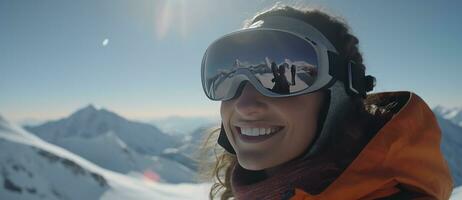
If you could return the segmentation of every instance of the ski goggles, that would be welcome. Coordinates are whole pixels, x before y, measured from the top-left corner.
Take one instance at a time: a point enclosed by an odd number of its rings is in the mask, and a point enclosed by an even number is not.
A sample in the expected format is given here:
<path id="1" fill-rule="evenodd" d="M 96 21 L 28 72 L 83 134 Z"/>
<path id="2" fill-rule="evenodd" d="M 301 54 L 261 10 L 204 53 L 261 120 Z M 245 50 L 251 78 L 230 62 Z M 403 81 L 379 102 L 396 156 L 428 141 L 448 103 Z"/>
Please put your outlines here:
<path id="1" fill-rule="evenodd" d="M 266 22 L 259 22 L 246 29 L 234 32 L 224 36 L 213 42 L 207 49 L 203 58 L 201 69 L 202 86 L 207 97 L 212 100 L 225 101 L 237 96 L 248 81 L 262 94 L 269 97 L 287 97 L 310 93 L 332 86 L 335 81 L 343 81 L 349 94 L 365 96 L 365 75 L 362 67 L 354 66 L 355 63 L 342 58 L 330 42 L 316 29 L 310 25 L 295 19 L 284 17 L 273 17 Z"/>

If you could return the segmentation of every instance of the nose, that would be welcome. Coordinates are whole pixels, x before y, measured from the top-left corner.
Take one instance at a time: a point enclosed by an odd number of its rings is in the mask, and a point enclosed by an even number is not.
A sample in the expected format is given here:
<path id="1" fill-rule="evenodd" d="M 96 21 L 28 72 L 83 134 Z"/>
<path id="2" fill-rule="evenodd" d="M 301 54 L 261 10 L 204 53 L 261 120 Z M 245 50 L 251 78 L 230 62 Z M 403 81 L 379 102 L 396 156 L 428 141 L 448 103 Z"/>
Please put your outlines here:
<path id="1" fill-rule="evenodd" d="M 247 83 L 246 83 L 241 92 L 234 105 L 235 105 L 235 109 L 237 113 L 243 117 L 249 119 L 247 120 L 257 119 L 263 113 L 267 106 L 264 100 L 265 97 L 258 92 L 251 84 Z"/>

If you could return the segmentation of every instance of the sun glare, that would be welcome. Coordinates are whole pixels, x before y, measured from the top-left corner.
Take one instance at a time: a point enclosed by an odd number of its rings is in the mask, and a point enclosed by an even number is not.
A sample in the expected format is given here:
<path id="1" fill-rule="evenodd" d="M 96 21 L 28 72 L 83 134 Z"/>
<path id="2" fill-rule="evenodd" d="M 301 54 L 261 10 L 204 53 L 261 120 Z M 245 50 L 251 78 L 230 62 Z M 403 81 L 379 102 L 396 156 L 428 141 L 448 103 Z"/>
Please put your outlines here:
<path id="1" fill-rule="evenodd" d="M 203 13 L 197 13 L 206 11 L 206 7 L 202 1 L 193 2 L 184 0 L 165 0 L 163 1 L 159 1 L 154 4 L 156 12 L 154 16 L 155 17 L 154 22 L 155 31 L 157 39 L 163 39 L 170 34 L 175 33 L 179 35 L 183 38 L 186 38 L 191 30 L 189 29 L 195 25 L 191 23 L 197 22 L 203 15 Z"/>
<path id="2" fill-rule="evenodd" d="M 185 4 L 184 0 L 165 0 L 167 1 L 160 2 L 156 4 L 156 8 L 161 8 L 156 12 L 155 19 L 155 27 L 156 35 L 158 39 L 163 39 L 170 33 L 174 31 L 178 31 L 182 36 L 186 35 L 187 31 L 184 25 L 185 23 L 185 17 L 186 13 Z"/>

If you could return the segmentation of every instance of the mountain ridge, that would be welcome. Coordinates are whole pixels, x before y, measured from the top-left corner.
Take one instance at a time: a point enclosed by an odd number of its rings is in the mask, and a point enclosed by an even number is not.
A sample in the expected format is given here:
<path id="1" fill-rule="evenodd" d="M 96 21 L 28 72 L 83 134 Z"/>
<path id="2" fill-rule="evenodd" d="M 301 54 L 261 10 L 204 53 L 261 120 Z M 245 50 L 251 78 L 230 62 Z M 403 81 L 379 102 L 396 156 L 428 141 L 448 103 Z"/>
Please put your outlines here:
<path id="1" fill-rule="evenodd" d="M 143 154 L 160 154 L 163 149 L 177 145 L 177 141 L 174 138 L 163 132 L 154 125 L 138 122 L 128 120 L 115 113 L 103 108 L 97 110 L 91 103 L 85 107 L 80 109 L 79 109 L 67 117 L 51 121 L 35 126 L 25 126 L 24 128 L 45 140 L 52 143 L 59 143 L 60 139 L 74 137 L 91 138 L 109 132 L 113 132 L 129 146 L 136 151 Z"/>

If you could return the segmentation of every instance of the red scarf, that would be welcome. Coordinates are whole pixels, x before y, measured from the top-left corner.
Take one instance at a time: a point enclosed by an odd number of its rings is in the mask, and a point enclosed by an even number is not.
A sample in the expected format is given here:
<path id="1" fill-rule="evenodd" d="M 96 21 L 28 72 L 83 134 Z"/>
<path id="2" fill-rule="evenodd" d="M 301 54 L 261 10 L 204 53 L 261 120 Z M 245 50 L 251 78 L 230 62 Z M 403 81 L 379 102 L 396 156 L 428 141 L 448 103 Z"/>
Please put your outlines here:
<path id="1" fill-rule="evenodd" d="M 267 176 L 264 171 L 252 171 L 244 169 L 238 163 L 234 166 L 231 179 L 233 194 L 237 200 L 273 200 L 289 199 L 294 193 L 296 188 L 301 189 L 312 194 L 317 194 L 321 192 L 332 182 L 338 177 L 343 170 L 337 166 L 337 164 L 328 161 L 327 155 L 320 159 L 308 159 L 304 160 L 300 159 L 289 162 L 278 168 L 271 176 Z"/>

